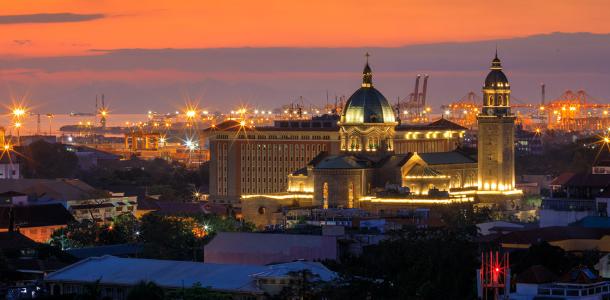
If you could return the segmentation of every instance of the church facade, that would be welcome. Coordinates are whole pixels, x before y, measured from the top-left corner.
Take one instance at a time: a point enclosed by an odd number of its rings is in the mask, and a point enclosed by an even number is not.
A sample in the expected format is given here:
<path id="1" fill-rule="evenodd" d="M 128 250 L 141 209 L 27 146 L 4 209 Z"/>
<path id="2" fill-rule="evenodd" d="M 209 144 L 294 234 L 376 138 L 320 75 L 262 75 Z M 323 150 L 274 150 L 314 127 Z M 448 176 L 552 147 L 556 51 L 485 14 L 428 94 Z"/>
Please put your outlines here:
<path id="1" fill-rule="evenodd" d="M 203 131 L 210 143 L 211 162 L 210 199 L 226 199 L 233 195 L 239 198 L 230 202 L 241 207 L 244 217 L 260 226 L 280 223 L 283 210 L 300 207 L 331 208 L 358 208 L 375 213 L 395 213 L 407 209 L 476 201 L 494 201 L 514 198 L 521 193 L 514 189 L 514 117 L 510 111 L 510 87 L 497 56 L 483 86 L 484 104 L 479 119 L 478 153 L 465 153 L 459 146 L 466 129 L 443 118 L 429 124 L 404 125 L 400 123 L 393 109 L 381 92 L 374 87 L 372 70 L 367 60 L 362 75 L 362 84 L 348 100 L 340 115 L 334 119 L 314 118 L 308 121 L 276 121 L 276 126 L 257 128 L 245 128 L 233 120 Z M 233 171 L 242 172 L 238 180 L 220 176 Z M 239 189 L 227 196 L 228 180 Z M 328 123 L 314 126 L 312 122 Z M 236 137 L 247 137 L 245 141 Z"/>

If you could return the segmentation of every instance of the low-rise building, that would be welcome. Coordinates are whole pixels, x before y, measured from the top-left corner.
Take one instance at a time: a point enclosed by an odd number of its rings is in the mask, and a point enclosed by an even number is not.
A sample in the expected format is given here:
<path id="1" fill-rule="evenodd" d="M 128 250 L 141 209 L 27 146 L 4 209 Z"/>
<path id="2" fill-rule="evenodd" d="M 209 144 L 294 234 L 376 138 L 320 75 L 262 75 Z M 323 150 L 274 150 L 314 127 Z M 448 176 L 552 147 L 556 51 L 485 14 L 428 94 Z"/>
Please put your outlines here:
<path id="1" fill-rule="evenodd" d="M 164 260 L 121 258 L 110 256 L 104 256 L 86 259 L 47 275 L 44 280 L 52 295 L 81 294 L 88 285 L 95 283 L 100 287 L 101 297 L 116 300 L 122 300 L 126 298 L 131 288 L 141 282 L 152 282 L 166 290 L 173 290 L 191 287 L 197 284 L 215 291 L 229 294 L 235 299 L 265 299 L 266 295 L 274 296 L 280 293 L 282 289 L 298 282 L 293 273 L 306 270 L 326 282 L 335 279 L 337 275 L 320 263 L 301 261 L 271 265 L 222 264 Z"/>
<path id="2" fill-rule="evenodd" d="M 602 252 L 610 252 L 610 229 L 600 228 L 589 228 L 583 227 L 570 226 L 566 227 L 553 227 L 537 228 L 515 231 L 499 237 L 498 241 L 502 248 L 507 249 L 526 249 L 535 244 L 545 241 L 551 245 L 559 247 L 566 251 L 577 251 L 598 250 Z"/>
<path id="3" fill-rule="evenodd" d="M 7 179 L 17 179 L 21 178 L 20 169 L 20 158 L 13 152 L 2 152 L 0 156 L 0 180 Z"/>
<path id="4" fill-rule="evenodd" d="M 45 243 L 49 241 L 53 232 L 58 229 L 66 227 L 69 223 L 75 221 L 72 216 L 60 203 L 50 203 L 52 204 L 30 205 L 8 205 L 0 206 L 0 232 L 4 232 L 11 231 L 11 226 L 16 231 L 39 243 Z"/>
<path id="5" fill-rule="evenodd" d="M 610 174 L 596 171 L 599 167 L 595 165 L 590 173 L 566 173 L 559 176 L 551 182 L 551 193 L 550 197 L 543 198 L 540 210 L 540 227 L 555 226 L 566 226 L 588 216 L 608 215 L 609 208 L 608 204 L 610 184 Z"/>
<path id="6" fill-rule="evenodd" d="M 514 300 L 560 299 L 571 300 L 604 300 L 610 298 L 610 282 L 604 280 L 598 276 L 589 269 L 583 267 L 572 270 L 554 281 L 550 281 L 553 277 L 549 272 L 544 270 L 542 266 L 535 266 L 522 273 L 530 273 L 518 276 L 515 292 L 510 294 L 509 299 Z M 519 277 L 523 278 L 520 281 Z"/>
<path id="7" fill-rule="evenodd" d="M 252 264 L 263 265 L 272 263 L 289 262 L 297 260 L 306 260 L 310 261 L 321 260 L 336 260 L 338 256 L 337 238 L 334 236 L 316 235 L 294 234 L 259 233 L 231 232 L 222 232 L 217 234 L 211 242 L 205 246 L 204 253 L 206 263 Z"/>
<path id="8" fill-rule="evenodd" d="M 17 192 L 28 196 L 28 200 L 27 205 L 34 205 L 54 203 L 59 203 L 65 207 L 73 215 L 76 220 L 81 221 L 87 219 L 99 222 L 104 222 L 112 220 L 116 216 L 127 213 L 134 214 L 137 209 L 137 196 L 126 196 L 122 193 L 115 193 L 99 190 L 77 179 L 15 179 L 2 181 L 0 185 L 0 193 L 13 192 Z"/>

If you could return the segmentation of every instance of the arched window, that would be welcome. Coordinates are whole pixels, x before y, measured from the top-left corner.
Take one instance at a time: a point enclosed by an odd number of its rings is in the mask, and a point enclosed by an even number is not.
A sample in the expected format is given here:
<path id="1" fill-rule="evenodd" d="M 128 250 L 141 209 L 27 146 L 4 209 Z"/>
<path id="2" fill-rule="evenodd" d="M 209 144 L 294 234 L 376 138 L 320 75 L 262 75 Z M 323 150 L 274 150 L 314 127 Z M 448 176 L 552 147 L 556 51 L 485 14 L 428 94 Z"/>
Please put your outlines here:
<path id="1" fill-rule="evenodd" d="M 354 136 L 350 137 L 350 150 L 359 150 L 360 148 L 360 142 L 358 137 L 357 136 Z"/>
<path id="2" fill-rule="evenodd" d="M 491 106 L 493 105 L 493 97 L 494 96 L 490 95 L 488 100 L 488 104 L 486 105 Z"/>
<path id="3" fill-rule="evenodd" d="M 498 106 L 502 106 L 504 105 L 503 102 L 503 97 L 500 95 L 498 99 L 499 99 L 498 104 Z"/>
<path id="4" fill-rule="evenodd" d="M 323 185 L 323 209 L 328 209 L 329 199 L 329 193 L 328 186 L 328 182 L 324 182 Z"/>

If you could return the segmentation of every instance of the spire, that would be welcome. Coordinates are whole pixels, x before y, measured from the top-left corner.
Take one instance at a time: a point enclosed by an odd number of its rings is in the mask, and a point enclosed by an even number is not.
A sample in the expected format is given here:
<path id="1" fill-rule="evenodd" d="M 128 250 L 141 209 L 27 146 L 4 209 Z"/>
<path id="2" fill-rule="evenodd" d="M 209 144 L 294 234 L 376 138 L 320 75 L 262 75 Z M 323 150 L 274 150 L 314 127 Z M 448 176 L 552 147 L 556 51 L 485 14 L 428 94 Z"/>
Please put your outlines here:
<path id="1" fill-rule="evenodd" d="M 367 52 L 365 55 L 366 59 L 366 63 L 363 72 L 363 80 L 362 87 L 372 87 L 372 71 L 369 65 L 368 59 L 369 59 L 370 54 Z"/>
<path id="2" fill-rule="evenodd" d="M 492 59 L 492 64 L 490 69 L 493 70 L 501 70 L 502 68 L 501 62 L 499 58 L 498 57 L 498 49 L 496 44 L 496 46 L 495 55 L 493 61 Z"/>

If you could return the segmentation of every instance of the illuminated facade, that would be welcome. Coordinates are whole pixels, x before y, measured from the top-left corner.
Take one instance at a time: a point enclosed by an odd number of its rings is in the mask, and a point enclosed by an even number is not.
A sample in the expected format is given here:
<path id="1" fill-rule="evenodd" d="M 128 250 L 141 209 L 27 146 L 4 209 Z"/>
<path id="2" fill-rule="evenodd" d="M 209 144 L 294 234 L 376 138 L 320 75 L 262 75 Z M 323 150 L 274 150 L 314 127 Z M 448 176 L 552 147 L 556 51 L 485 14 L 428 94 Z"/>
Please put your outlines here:
<path id="1" fill-rule="evenodd" d="M 477 159 L 457 149 L 466 129 L 443 118 L 429 124 L 401 125 L 396 119 L 393 109 L 385 98 L 373 85 L 371 69 L 367 61 L 363 73 L 362 84 L 347 101 L 341 115 L 335 118 L 328 128 L 319 125 L 315 131 L 309 122 L 318 122 L 315 118 L 310 121 L 277 121 L 273 127 L 251 127 L 236 121 L 228 121 L 206 130 L 203 137 L 208 139 L 212 155 L 210 174 L 210 200 L 223 201 L 238 195 L 244 217 L 258 226 L 281 223 L 284 209 L 303 207 L 336 208 L 359 208 L 371 211 L 395 212 L 423 205 L 440 205 L 474 201 L 474 193 L 450 195 L 450 191 L 476 191 L 477 175 Z M 293 143 L 296 149 L 306 148 L 304 154 L 291 154 L 289 149 L 277 152 L 268 150 L 276 147 L 269 140 L 270 133 L 281 137 L 276 143 Z M 308 151 L 307 144 L 313 142 L 312 135 L 328 137 L 316 142 L 323 144 Z"/>
<path id="2" fill-rule="evenodd" d="M 340 127 L 341 151 L 348 152 L 374 152 L 378 151 L 382 152 L 395 150 L 393 141 L 395 133 L 394 128 L 398 125 L 392 108 L 386 99 L 378 90 L 374 88 L 372 80 L 372 71 L 367 61 L 363 73 L 363 81 L 360 88 L 349 98 L 343 110 L 339 124 Z"/>
<path id="3" fill-rule="evenodd" d="M 314 162 L 329 155 L 347 155 L 377 157 L 370 160 L 374 162 L 390 155 L 418 153 L 452 152 L 460 143 L 466 129 L 443 118 L 429 124 L 401 125 L 397 122 L 392 108 L 382 94 L 373 87 L 371 67 L 367 63 L 364 69 L 361 87 L 350 97 L 340 115 L 324 115 L 305 120 L 276 120 L 273 126 L 253 126 L 244 121 L 229 120 L 205 129 L 201 136 L 201 145 L 208 145 L 210 156 L 210 200 L 219 203 L 243 204 L 244 197 L 252 200 L 254 196 L 282 193 L 319 193 L 320 205 L 337 206 L 338 189 L 345 189 L 345 207 L 358 207 L 358 199 L 371 191 L 375 185 L 359 180 L 374 172 L 364 170 L 324 171 L 320 168 L 315 168 Z M 350 179 L 337 175 L 337 182 L 314 181 L 313 173 L 349 173 Z"/>
<path id="4" fill-rule="evenodd" d="M 514 162 L 515 152 L 514 147 L 515 125 L 515 116 L 511 113 L 510 104 L 510 86 L 506 76 L 502 71 L 502 65 L 496 54 L 492 62 L 491 70 L 486 78 L 483 90 L 483 107 L 481 113 L 477 116 L 478 126 L 478 177 L 477 184 L 481 195 L 510 194 L 515 190 L 515 175 Z"/>

